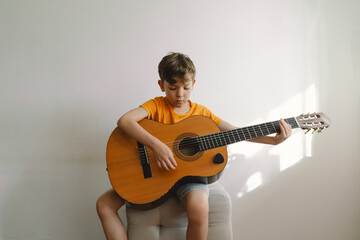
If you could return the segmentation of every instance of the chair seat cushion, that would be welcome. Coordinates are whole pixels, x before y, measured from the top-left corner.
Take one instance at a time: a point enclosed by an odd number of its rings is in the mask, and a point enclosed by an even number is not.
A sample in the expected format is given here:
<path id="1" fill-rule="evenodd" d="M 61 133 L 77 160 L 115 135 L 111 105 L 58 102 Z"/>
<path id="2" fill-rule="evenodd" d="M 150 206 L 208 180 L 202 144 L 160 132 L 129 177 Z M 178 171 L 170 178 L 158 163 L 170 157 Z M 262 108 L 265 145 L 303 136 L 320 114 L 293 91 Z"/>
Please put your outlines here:
<path id="1" fill-rule="evenodd" d="M 186 213 L 177 197 L 171 197 L 161 205 L 155 208 L 148 210 L 138 210 L 127 207 L 126 212 L 128 228 L 127 226 L 129 240 L 141 240 L 145 239 L 150 240 L 184 240 L 186 235 L 187 221 Z M 208 240 L 216 240 L 220 239 L 225 240 L 232 240 L 231 211 L 231 203 L 230 196 L 220 183 L 216 182 L 209 185 L 209 229 Z"/>

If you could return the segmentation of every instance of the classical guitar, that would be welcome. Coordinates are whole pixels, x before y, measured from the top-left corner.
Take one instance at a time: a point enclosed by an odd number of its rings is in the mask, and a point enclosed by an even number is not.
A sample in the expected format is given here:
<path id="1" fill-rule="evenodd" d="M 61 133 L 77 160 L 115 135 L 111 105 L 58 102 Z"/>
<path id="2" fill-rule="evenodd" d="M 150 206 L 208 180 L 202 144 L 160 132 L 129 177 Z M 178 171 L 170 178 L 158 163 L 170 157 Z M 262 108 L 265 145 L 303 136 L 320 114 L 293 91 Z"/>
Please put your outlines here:
<path id="1" fill-rule="evenodd" d="M 205 116 L 193 116 L 174 124 L 165 124 L 145 119 L 138 122 L 143 128 L 169 146 L 172 151 L 177 162 L 177 169 L 170 171 L 160 169 L 156 163 L 152 151 L 117 128 L 112 133 L 107 144 L 107 168 L 110 181 L 114 189 L 122 199 L 127 201 L 129 206 L 140 209 L 149 209 L 157 206 L 164 202 L 172 191 L 182 184 L 188 182 L 196 182 L 211 183 L 217 180 L 227 164 L 227 152 L 226 145 L 275 133 L 280 132 L 280 123 L 277 121 L 220 132 L 215 122 Z M 321 131 L 330 126 L 330 121 L 324 113 L 314 113 L 286 119 L 284 120 L 294 128 L 301 128 L 307 130 Z"/>

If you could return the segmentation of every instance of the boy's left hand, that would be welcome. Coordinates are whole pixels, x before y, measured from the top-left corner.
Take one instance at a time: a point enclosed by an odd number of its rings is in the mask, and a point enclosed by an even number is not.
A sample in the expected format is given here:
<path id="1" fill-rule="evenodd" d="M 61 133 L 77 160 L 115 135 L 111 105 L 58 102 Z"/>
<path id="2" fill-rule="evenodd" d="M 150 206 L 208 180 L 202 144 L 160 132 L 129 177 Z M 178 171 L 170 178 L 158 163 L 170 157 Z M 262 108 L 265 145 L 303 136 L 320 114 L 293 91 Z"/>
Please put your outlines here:
<path id="1" fill-rule="evenodd" d="M 280 119 L 280 128 L 281 132 L 276 134 L 275 139 L 275 143 L 276 145 L 281 143 L 285 141 L 285 140 L 291 136 L 292 132 L 292 127 L 282 119 Z"/>

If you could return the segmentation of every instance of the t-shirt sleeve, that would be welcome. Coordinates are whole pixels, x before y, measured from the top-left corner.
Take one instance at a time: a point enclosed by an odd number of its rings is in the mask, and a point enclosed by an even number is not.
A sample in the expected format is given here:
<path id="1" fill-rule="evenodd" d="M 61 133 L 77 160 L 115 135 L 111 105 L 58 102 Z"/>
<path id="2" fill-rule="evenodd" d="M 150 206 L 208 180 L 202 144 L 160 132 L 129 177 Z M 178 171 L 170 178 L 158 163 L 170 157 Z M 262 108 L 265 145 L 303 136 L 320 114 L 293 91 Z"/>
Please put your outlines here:
<path id="1" fill-rule="evenodd" d="M 216 115 L 212 113 L 211 119 L 213 119 L 216 123 L 218 125 L 221 123 L 222 119 L 217 116 Z"/>
<path id="2" fill-rule="evenodd" d="M 157 106 L 156 101 L 155 99 L 152 99 L 146 102 L 139 106 L 142 107 L 147 111 L 148 115 L 147 119 L 153 119 L 155 114 L 157 110 Z"/>
<path id="3" fill-rule="evenodd" d="M 208 117 L 214 121 L 218 126 L 222 120 L 222 119 L 217 116 L 213 113 L 207 108 L 203 106 L 200 107 L 203 107 L 203 115 Z"/>

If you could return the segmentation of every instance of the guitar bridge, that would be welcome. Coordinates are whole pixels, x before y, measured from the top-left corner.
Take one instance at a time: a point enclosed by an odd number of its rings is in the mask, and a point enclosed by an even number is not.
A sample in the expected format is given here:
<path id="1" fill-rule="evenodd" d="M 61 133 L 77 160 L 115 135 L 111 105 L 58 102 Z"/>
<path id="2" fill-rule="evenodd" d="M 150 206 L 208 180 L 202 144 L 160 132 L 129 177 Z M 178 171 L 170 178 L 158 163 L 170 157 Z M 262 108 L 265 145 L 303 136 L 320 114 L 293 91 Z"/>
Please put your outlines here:
<path id="1" fill-rule="evenodd" d="M 138 142 L 138 151 L 140 159 L 140 162 L 142 166 L 144 178 L 148 178 L 152 177 L 152 174 L 148 157 L 147 153 L 147 149 L 146 146 Z"/>

